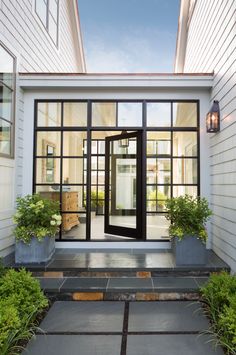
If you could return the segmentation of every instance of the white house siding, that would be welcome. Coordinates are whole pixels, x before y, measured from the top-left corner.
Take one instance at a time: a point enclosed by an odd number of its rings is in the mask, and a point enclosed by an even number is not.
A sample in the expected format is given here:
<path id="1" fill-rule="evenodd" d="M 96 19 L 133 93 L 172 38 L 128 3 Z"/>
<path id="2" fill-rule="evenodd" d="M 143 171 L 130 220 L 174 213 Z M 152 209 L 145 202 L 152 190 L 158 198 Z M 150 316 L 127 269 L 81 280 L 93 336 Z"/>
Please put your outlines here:
<path id="1" fill-rule="evenodd" d="M 219 100 L 220 104 L 221 118 L 221 128 L 220 133 L 210 135 L 210 155 L 211 177 L 211 202 L 214 214 L 212 220 L 212 246 L 216 253 L 226 261 L 231 267 L 234 272 L 236 272 L 236 0 L 219 0 L 215 1 L 197 0 L 195 8 L 189 25 L 186 52 L 184 72 L 214 72 L 213 86 L 211 100 Z"/>
<path id="2" fill-rule="evenodd" d="M 60 6 L 58 49 L 54 44 L 46 30 L 41 23 L 34 10 L 35 0 L 0 0 L 0 40 L 12 53 L 16 57 L 17 65 L 17 72 L 84 72 L 83 54 L 81 44 L 77 37 L 76 26 L 76 18 L 73 0 L 59 0 Z M 24 115 L 24 91 L 20 90 L 17 83 L 16 98 L 15 135 L 15 159 L 5 159 L 0 157 L 0 257 L 9 254 L 13 249 L 14 239 L 12 233 L 13 226 L 12 219 L 16 197 L 22 194 L 23 177 Z M 32 140 L 32 137 L 27 137 L 27 140 Z"/>

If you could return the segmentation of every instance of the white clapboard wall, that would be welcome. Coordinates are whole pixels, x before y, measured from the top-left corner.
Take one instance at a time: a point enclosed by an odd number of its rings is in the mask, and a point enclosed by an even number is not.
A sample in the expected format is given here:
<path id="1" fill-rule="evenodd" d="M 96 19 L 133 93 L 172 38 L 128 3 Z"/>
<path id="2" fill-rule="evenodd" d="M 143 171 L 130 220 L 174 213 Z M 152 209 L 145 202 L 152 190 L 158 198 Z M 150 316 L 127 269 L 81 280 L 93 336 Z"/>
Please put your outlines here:
<path id="1" fill-rule="evenodd" d="M 57 47 L 43 26 L 34 10 L 35 8 L 35 0 L 0 0 L 0 41 L 15 55 L 17 62 L 17 72 L 85 72 L 84 61 L 80 30 L 76 23 L 78 19 L 74 0 L 60 0 L 59 19 L 59 42 Z M 0 257 L 8 254 L 14 249 L 14 238 L 12 232 L 13 227 L 12 214 L 14 213 L 15 201 L 16 196 L 20 196 L 22 191 L 23 143 L 24 115 L 24 93 L 18 88 L 16 92 L 15 142 L 15 155 L 14 159 L 10 159 L 0 158 Z"/>
<path id="2" fill-rule="evenodd" d="M 210 135 L 211 189 L 211 203 L 214 214 L 212 220 L 212 246 L 216 253 L 226 261 L 231 266 L 232 270 L 236 272 L 236 0 L 197 0 L 189 23 L 187 41 L 184 72 L 209 72 L 214 71 L 214 85 L 211 98 L 213 100 L 219 100 L 220 104 L 221 120 L 221 128 L 220 133 Z"/>

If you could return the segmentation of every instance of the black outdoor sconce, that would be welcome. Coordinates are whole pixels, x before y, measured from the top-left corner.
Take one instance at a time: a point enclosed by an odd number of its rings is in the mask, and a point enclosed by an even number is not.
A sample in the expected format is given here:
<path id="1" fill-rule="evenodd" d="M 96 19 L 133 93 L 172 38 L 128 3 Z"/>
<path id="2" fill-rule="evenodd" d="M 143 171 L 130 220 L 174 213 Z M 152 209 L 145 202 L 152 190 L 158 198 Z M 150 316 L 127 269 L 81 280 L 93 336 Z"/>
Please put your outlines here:
<path id="1" fill-rule="evenodd" d="M 119 147 L 122 148 L 128 148 L 129 146 L 129 140 L 128 138 L 124 138 L 124 139 L 119 140 Z M 123 130 L 121 133 L 121 135 L 126 135 L 127 133 L 127 131 Z"/>
<path id="2" fill-rule="evenodd" d="M 219 101 L 214 100 L 213 103 L 213 104 L 209 112 L 207 113 L 206 118 L 206 125 L 207 133 L 214 133 L 220 131 L 220 114 Z"/>

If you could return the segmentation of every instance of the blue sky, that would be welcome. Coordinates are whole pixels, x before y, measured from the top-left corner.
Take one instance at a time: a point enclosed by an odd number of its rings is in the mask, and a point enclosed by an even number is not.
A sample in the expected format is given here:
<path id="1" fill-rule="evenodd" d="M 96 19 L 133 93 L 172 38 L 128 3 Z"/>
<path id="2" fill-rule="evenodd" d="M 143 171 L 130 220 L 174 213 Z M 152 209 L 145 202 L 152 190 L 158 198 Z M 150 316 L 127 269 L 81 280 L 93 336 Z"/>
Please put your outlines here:
<path id="1" fill-rule="evenodd" d="M 173 72 L 177 26 L 178 24 L 179 0 L 78 0 L 85 53 L 87 68 L 87 72 Z"/>

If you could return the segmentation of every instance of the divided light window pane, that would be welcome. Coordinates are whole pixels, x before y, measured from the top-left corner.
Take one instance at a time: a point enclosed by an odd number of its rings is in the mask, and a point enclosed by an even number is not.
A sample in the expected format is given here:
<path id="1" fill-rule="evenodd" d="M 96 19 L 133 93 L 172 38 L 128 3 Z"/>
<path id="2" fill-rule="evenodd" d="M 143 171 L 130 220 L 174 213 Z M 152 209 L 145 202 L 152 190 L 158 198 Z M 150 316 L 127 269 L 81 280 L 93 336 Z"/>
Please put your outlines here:
<path id="1" fill-rule="evenodd" d="M 54 18 L 55 22 L 57 22 L 58 7 L 58 3 L 57 0 L 50 0 L 49 3 L 49 11 L 53 18 Z"/>
<path id="2" fill-rule="evenodd" d="M 128 126 L 133 127 L 131 126 L 138 127 L 142 126 L 142 103 L 118 103 L 118 126 L 123 127 Z"/>
<path id="3" fill-rule="evenodd" d="M 64 103 L 64 116 L 63 120 L 64 122 L 64 126 L 79 126 L 84 127 L 82 126 L 87 126 L 87 103 L 85 102 L 71 102 L 67 103 Z"/>
<path id="4" fill-rule="evenodd" d="M 11 89 L 10 89 L 0 82 L 0 117 L 3 118 L 8 121 L 12 121 L 12 95 L 13 93 Z"/>
<path id="5" fill-rule="evenodd" d="M 12 88 L 13 88 L 13 83 L 14 61 L 13 57 L 0 45 L 0 81 L 4 82 L 2 83 L 4 84 Z"/>
<path id="6" fill-rule="evenodd" d="M 57 24 L 54 19 L 51 15 L 50 13 L 49 15 L 48 30 L 49 34 L 55 43 L 57 43 Z"/>
<path id="7" fill-rule="evenodd" d="M 38 126 L 41 127 L 49 127 L 60 126 L 61 124 L 61 103 L 47 102 L 38 103 L 38 113 L 37 111 L 38 117 Z"/>
<path id="8" fill-rule="evenodd" d="M 161 103 L 147 103 L 147 126 L 150 127 L 170 127 L 171 125 L 171 104 L 169 103 L 163 103 L 159 102 Z"/>
<path id="9" fill-rule="evenodd" d="M 92 103 L 92 125 L 95 126 L 116 126 L 116 103 L 112 102 L 113 103 L 105 102 L 95 102 L 97 103 Z"/>
<path id="10" fill-rule="evenodd" d="M 36 12 L 42 22 L 45 27 L 47 26 L 47 0 L 36 0 Z"/>
<path id="11" fill-rule="evenodd" d="M 180 102 L 176 103 L 173 103 L 173 126 L 176 127 L 197 127 L 197 105 L 196 103 L 186 102 Z"/>
<path id="12" fill-rule="evenodd" d="M 0 120 L 0 154 L 9 155 L 11 154 L 11 124 L 1 119 Z"/>

